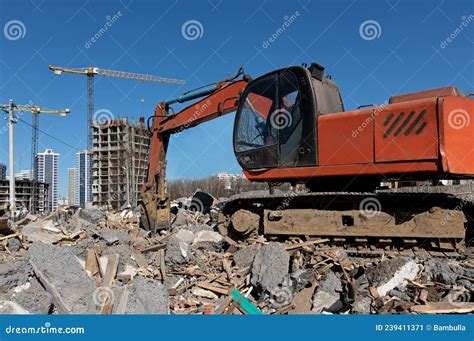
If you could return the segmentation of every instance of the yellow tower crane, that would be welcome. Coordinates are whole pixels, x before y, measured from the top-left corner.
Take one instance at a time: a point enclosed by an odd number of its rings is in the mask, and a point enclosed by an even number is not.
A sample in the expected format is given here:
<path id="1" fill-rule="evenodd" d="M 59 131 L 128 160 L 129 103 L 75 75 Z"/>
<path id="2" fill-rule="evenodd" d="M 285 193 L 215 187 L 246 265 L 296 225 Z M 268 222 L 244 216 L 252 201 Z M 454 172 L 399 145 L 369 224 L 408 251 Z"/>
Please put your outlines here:
<path id="1" fill-rule="evenodd" d="M 90 151 L 92 147 L 92 122 L 94 111 L 94 75 L 137 80 L 143 82 L 152 82 L 172 84 L 181 85 L 185 84 L 185 81 L 176 79 L 154 76 L 129 72 L 103 69 L 95 67 L 77 68 L 73 68 L 61 67 L 49 65 L 48 68 L 53 71 L 57 75 L 61 75 L 63 72 L 82 75 L 87 75 L 87 91 L 88 95 L 87 100 L 88 113 L 87 118 L 87 147 Z"/>

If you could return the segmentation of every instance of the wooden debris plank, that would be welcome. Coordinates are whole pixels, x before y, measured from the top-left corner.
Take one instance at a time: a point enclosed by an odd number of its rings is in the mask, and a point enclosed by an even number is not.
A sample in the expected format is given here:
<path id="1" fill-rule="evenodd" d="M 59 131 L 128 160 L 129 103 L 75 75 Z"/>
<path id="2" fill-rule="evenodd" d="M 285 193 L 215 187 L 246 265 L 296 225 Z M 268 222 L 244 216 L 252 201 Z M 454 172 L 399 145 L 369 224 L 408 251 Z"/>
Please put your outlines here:
<path id="1" fill-rule="evenodd" d="M 105 286 L 110 287 L 112 284 L 116 276 L 119 263 L 119 254 L 115 253 L 108 255 L 108 258 L 107 267 L 105 273 L 105 274 L 102 285 Z"/>
<path id="2" fill-rule="evenodd" d="M 11 234 L 3 237 L 0 237 L 0 241 L 6 240 L 12 238 L 19 236 L 19 233 L 13 233 L 15 234 Z"/>
<path id="3" fill-rule="evenodd" d="M 231 263 L 227 258 L 223 258 L 222 261 L 223 268 L 225 271 L 227 275 L 227 278 L 230 280 L 232 276 Z"/>
<path id="4" fill-rule="evenodd" d="M 428 290 L 424 289 L 423 288 L 420 292 L 419 297 L 419 301 L 423 303 L 426 303 L 428 298 L 429 293 Z"/>
<path id="5" fill-rule="evenodd" d="M 99 267 L 97 262 L 95 250 L 90 248 L 88 248 L 87 250 L 86 248 L 85 265 L 85 269 L 89 272 L 92 277 L 96 275 L 99 271 Z"/>
<path id="6" fill-rule="evenodd" d="M 160 270 L 162 281 L 164 282 L 166 278 L 166 273 L 165 256 L 165 251 L 166 250 L 162 249 L 160 251 Z"/>
<path id="7" fill-rule="evenodd" d="M 373 298 L 378 298 L 379 296 L 377 289 L 374 287 L 369 287 L 369 292 Z"/>
<path id="8" fill-rule="evenodd" d="M 102 266 L 100 264 L 100 259 L 98 254 L 96 250 L 94 250 L 95 258 L 96 258 L 96 262 L 98 265 L 99 270 L 99 274 L 101 278 L 104 278 L 105 274 L 105 272 L 103 272 Z"/>
<path id="9" fill-rule="evenodd" d="M 162 243 L 159 243 L 139 250 L 139 252 L 146 253 L 146 252 L 162 250 L 162 249 L 166 248 L 166 244 Z"/>
<path id="10" fill-rule="evenodd" d="M 204 289 L 218 293 L 224 295 L 228 295 L 230 291 L 229 287 L 228 289 L 215 286 L 207 282 L 198 282 L 194 284 Z"/>
<path id="11" fill-rule="evenodd" d="M 100 312 L 100 314 L 112 314 L 113 308 L 113 303 L 109 302 L 109 298 L 108 297 L 106 301 L 102 306 Z"/>
<path id="12" fill-rule="evenodd" d="M 215 310 L 215 314 L 223 314 L 229 306 L 233 301 L 233 297 L 232 296 L 228 296 Z"/>
<path id="13" fill-rule="evenodd" d="M 291 304 L 285 307 L 280 308 L 273 314 L 278 315 L 286 314 L 292 310 L 295 309 L 295 305 Z"/>
<path id="14" fill-rule="evenodd" d="M 222 314 L 224 314 L 228 315 L 233 314 L 234 311 L 237 307 L 239 302 L 231 300 L 231 302 L 226 308 Z"/>
<path id="15" fill-rule="evenodd" d="M 411 308 L 411 312 L 426 314 L 438 314 L 459 313 L 470 313 L 474 312 L 474 303 L 461 303 L 454 305 L 448 302 L 434 302 L 424 305 L 418 305 Z"/>

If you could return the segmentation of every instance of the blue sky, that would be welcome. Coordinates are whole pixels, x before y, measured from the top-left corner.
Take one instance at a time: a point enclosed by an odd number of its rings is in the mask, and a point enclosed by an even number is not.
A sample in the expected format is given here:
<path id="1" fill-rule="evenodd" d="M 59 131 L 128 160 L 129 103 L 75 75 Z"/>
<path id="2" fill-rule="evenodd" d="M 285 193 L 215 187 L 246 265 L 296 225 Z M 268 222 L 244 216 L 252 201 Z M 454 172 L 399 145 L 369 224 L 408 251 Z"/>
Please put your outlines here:
<path id="1" fill-rule="evenodd" d="M 157 102 L 171 99 L 183 92 L 208 83 L 220 80 L 233 73 L 242 65 L 253 78 L 277 68 L 315 61 L 323 65 L 340 87 L 347 111 L 368 103 L 381 104 L 392 95 L 453 84 L 468 93 L 474 91 L 474 16 L 474 2 L 469 0 L 435 1 L 392 0 L 388 1 L 321 1 L 189 0 L 153 1 L 149 0 L 91 1 L 0 0 L 0 82 L 0 103 L 7 103 L 11 97 L 19 104 L 31 102 L 46 108 L 69 108 L 73 111 L 67 118 L 41 116 L 40 128 L 79 150 L 86 146 L 86 76 L 66 74 L 55 76 L 47 68 L 48 64 L 72 67 L 93 66 L 187 80 L 187 85 L 180 86 L 101 77 L 95 77 L 95 110 L 108 109 L 117 117 L 140 117 L 142 112 L 140 98 L 144 99 L 144 116 L 151 115 Z M 231 143 L 234 114 L 229 115 L 179 134 L 170 142 L 168 178 L 201 177 L 220 171 L 240 174 L 241 170 L 235 161 Z M 39 150 L 51 148 L 60 154 L 60 196 L 66 196 L 67 168 L 74 166 L 76 150 L 40 133 Z M 21 122 L 16 125 L 16 170 L 30 167 L 31 127 Z M 7 163 L 8 140 L 3 121 L 0 133 L 0 162 Z M 183 25 L 190 20 L 199 21 L 197 37 L 185 37 L 182 32 Z M 114 14 L 119 17 L 95 43 L 87 43 Z M 6 29 L 13 19 L 21 21 L 20 34 L 16 36 Z M 31 114 L 25 113 L 21 119 L 31 123 Z M 284 33 L 276 33 L 284 25 Z M 267 40 L 275 34 L 273 43 Z M 450 43 L 445 40 L 454 34 Z M 369 25 L 367 32 L 360 29 Z"/>

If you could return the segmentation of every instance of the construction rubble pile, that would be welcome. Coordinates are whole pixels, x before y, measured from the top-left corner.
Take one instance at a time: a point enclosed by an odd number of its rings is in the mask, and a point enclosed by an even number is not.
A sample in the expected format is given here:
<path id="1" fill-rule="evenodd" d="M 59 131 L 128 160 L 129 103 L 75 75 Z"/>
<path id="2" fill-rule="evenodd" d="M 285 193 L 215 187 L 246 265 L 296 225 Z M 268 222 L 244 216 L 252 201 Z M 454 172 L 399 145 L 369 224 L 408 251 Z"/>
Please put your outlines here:
<path id="1" fill-rule="evenodd" d="M 220 203 L 205 193 L 198 191 L 199 197 L 177 199 L 173 204 L 171 228 L 154 236 L 139 227 L 139 212 L 130 210 L 119 212 L 104 212 L 96 208 L 80 209 L 75 212 L 62 209 L 42 218 L 32 215 L 0 229 L 0 313 L 17 314 L 282 314 L 315 314 L 474 313 L 474 262 L 472 258 L 457 259 L 437 258 L 429 254 L 412 256 L 354 257 L 339 249 L 322 248 L 325 240 L 306 238 L 271 239 L 259 236 L 236 242 L 220 234 L 217 225 Z"/>

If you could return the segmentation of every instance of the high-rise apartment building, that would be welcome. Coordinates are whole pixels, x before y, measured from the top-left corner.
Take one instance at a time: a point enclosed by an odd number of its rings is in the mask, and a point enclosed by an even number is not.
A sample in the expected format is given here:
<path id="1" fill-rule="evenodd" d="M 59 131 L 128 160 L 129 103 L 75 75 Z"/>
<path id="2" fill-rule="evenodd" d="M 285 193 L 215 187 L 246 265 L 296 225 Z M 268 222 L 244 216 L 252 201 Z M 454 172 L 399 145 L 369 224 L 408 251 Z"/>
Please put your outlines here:
<path id="1" fill-rule="evenodd" d="M 73 206 L 77 205 L 76 204 L 76 168 L 68 168 L 68 205 Z"/>
<path id="2" fill-rule="evenodd" d="M 36 155 L 37 160 L 38 170 L 37 169 L 38 179 L 39 182 L 47 183 L 49 187 L 48 198 L 49 208 L 54 211 L 58 206 L 58 166 L 60 154 L 54 153 L 52 149 L 47 149 L 43 152 Z M 40 201 L 38 207 L 39 212 L 45 212 L 45 206 Z"/>
<path id="3" fill-rule="evenodd" d="M 88 150 L 83 150 L 76 153 L 76 166 L 75 175 L 76 181 L 75 198 L 75 205 L 83 207 L 88 203 L 92 203 L 92 177 L 91 179 L 92 171 L 91 166 L 92 156 L 92 152 Z"/>

